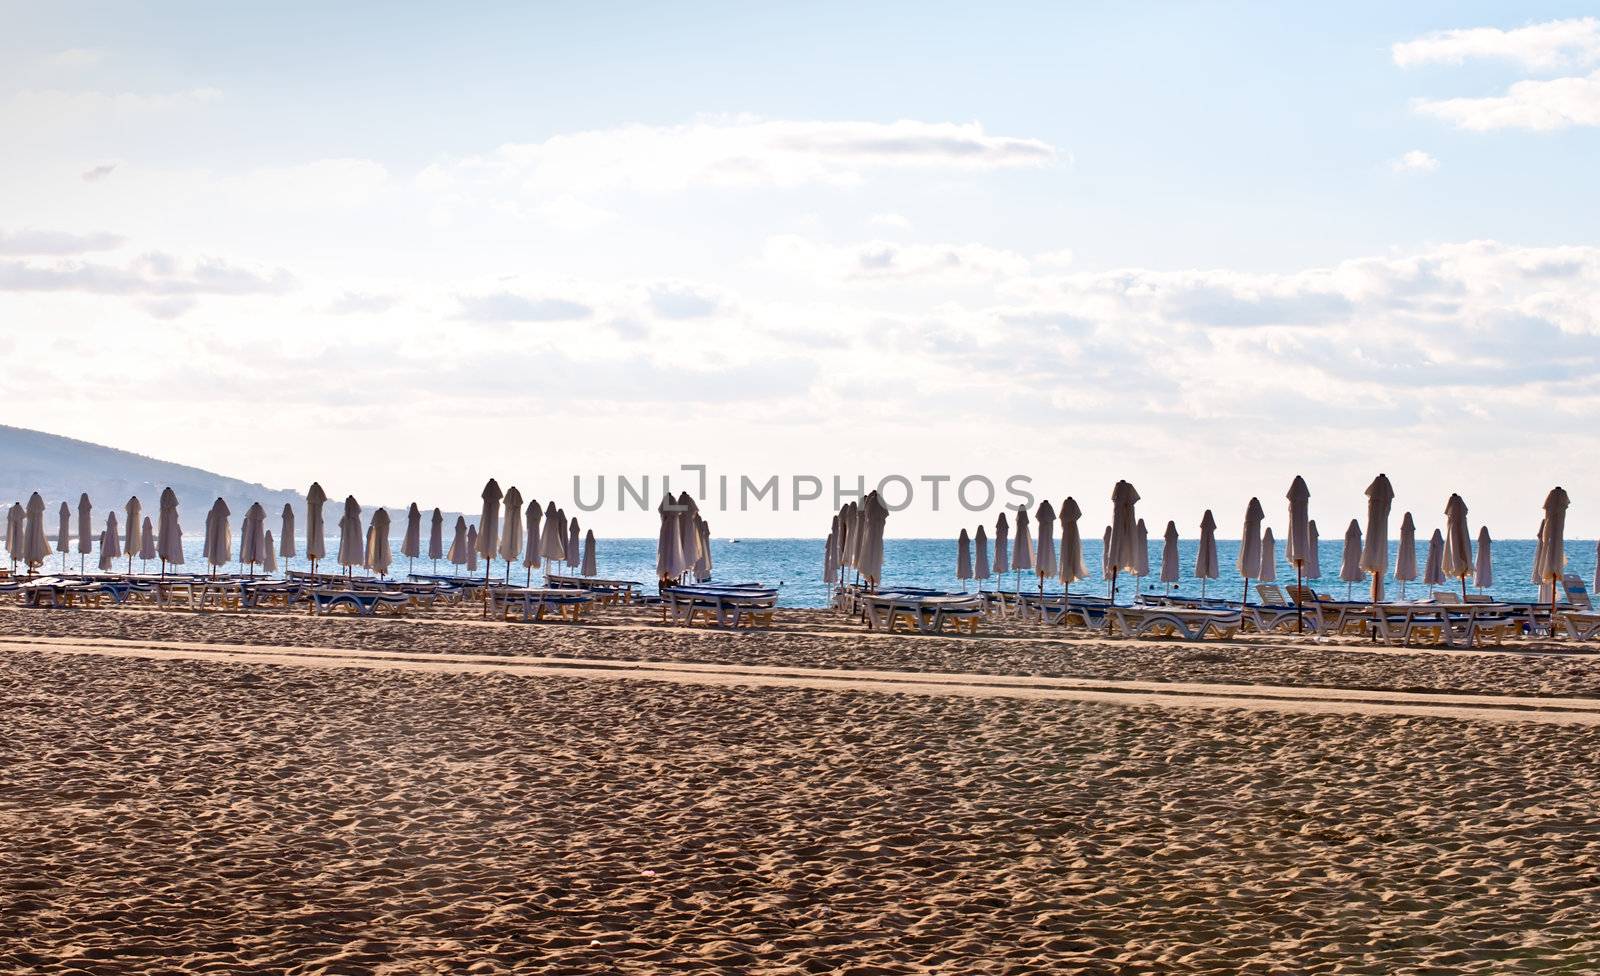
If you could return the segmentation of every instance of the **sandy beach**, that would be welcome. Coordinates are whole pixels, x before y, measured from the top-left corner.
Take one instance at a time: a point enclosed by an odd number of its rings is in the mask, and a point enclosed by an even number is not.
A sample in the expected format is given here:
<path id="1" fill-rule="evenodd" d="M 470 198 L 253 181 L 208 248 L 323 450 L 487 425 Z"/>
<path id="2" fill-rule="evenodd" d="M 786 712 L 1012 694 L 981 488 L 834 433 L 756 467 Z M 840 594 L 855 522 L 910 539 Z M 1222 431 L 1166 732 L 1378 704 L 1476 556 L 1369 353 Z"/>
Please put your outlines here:
<path id="1" fill-rule="evenodd" d="M 221 972 L 1237 973 L 1586 972 L 1600 965 L 1600 832 L 1594 825 L 1600 662 L 1591 656 L 1382 650 L 1277 640 L 1214 646 L 1075 640 L 1025 626 L 982 640 L 870 637 L 826 614 L 793 613 L 773 632 L 730 635 L 656 627 L 641 613 L 601 627 L 482 625 L 465 613 L 418 621 L 315 620 L 290 614 L 30 613 L 6 609 L 0 625 L 0 971 L 58 973 Z M 1419 715 L 1385 710 L 1418 699 Z"/>

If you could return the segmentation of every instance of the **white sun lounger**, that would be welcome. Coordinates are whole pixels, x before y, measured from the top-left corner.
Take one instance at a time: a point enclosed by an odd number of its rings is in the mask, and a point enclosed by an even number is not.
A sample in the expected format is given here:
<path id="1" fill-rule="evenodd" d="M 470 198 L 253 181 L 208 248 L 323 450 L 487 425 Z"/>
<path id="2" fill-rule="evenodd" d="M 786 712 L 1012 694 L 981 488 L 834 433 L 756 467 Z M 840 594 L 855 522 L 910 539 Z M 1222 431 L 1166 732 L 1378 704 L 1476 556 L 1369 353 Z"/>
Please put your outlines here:
<path id="1" fill-rule="evenodd" d="M 1130 607 L 1114 606 L 1107 609 L 1110 633 L 1119 633 L 1127 637 L 1175 637 L 1190 641 L 1200 641 L 1209 635 L 1224 640 L 1229 639 L 1239 632 L 1243 623 L 1243 613 L 1238 610 L 1217 610 L 1167 606 L 1138 605 Z"/>

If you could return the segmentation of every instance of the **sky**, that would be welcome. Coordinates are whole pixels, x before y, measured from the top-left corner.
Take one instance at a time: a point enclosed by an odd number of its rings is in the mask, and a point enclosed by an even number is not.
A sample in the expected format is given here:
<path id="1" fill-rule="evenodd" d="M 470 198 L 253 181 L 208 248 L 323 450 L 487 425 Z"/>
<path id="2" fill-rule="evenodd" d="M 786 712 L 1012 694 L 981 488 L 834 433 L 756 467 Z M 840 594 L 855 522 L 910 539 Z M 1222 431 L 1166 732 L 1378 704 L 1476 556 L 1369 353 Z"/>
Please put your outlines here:
<path id="1" fill-rule="evenodd" d="M 5 420 L 286 488 L 317 481 L 365 503 L 472 509 L 486 477 L 561 504 L 606 482 L 606 505 L 585 522 L 610 535 L 652 535 L 654 514 L 617 508 L 617 478 L 693 491 L 704 466 L 719 536 L 823 536 L 837 476 L 846 488 L 891 478 L 890 536 L 943 536 L 992 519 L 953 503 L 951 485 L 1021 481 L 1031 499 L 1076 497 L 1089 527 L 1104 523 L 1117 479 L 1135 484 L 1146 520 L 1191 534 L 1209 508 L 1228 537 L 1254 495 L 1281 526 L 1289 481 L 1304 475 L 1323 534 L 1364 512 L 1363 488 L 1382 470 L 1426 534 L 1456 491 L 1497 538 L 1531 537 L 1551 487 L 1570 491 L 1569 535 L 1600 535 L 1600 188 L 1600 8 L 1570 3 L 477 4 L 0 3 L 0 355 L 7 365 Z M 741 506 L 740 478 L 759 488 L 777 476 L 778 491 Z M 796 477 L 820 479 L 822 498 L 795 502 Z"/>

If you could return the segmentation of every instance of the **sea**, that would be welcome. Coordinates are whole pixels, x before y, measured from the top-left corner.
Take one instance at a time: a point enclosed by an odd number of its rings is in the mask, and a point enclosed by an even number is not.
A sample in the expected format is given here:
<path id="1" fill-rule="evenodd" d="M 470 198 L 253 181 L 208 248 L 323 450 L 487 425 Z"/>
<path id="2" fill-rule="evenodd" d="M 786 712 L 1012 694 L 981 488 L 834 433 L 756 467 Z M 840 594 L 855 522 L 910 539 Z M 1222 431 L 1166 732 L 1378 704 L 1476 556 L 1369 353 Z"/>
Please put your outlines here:
<path id="1" fill-rule="evenodd" d="M 824 539 L 713 538 L 714 579 L 727 582 L 761 582 L 779 589 L 780 605 L 800 608 L 826 606 L 829 588 L 822 580 Z M 883 586 L 917 586 L 961 592 L 964 586 L 955 576 L 957 544 L 948 539 L 886 539 Z M 1133 595 L 1135 585 L 1147 593 L 1220 596 L 1237 600 L 1245 585 L 1234 569 L 1238 543 L 1232 540 L 1217 540 L 1221 579 L 1203 582 L 1192 576 L 1198 542 L 1179 541 L 1181 579 L 1170 587 L 1159 582 L 1161 542 L 1152 539 L 1149 560 L 1154 576 L 1135 581 L 1124 573 L 1118 585 L 1119 602 Z M 1536 541 L 1519 539 L 1493 542 L 1494 585 L 1479 590 L 1468 579 L 1468 590 L 1507 600 L 1537 600 L 1537 585 L 1530 579 Z M 655 538 L 597 540 L 597 570 L 600 577 L 636 580 L 648 586 L 654 581 Z M 1337 596 L 1366 593 L 1367 582 L 1349 587 L 1338 579 L 1343 540 L 1322 541 L 1318 554 L 1324 577 L 1309 581 L 1318 591 Z M 1596 543 L 1592 540 L 1567 541 L 1567 570 L 1593 583 L 1596 569 Z M 450 574 L 465 570 L 422 558 L 413 562 L 400 556 L 398 537 L 390 542 L 396 557 L 388 575 L 402 578 L 410 572 Z M 1105 595 L 1108 585 L 1099 578 L 1101 540 L 1085 539 L 1085 561 L 1095 578 L 1074 584 L 1073 591 Z M 185 537 L 185 572 L 206 572 L 202 537 Z M 1036 576 L 1010 574 L 1003 580 L 989 579 L 982 587 L 1038 590 Z M 44 569 L 77 570 L 79 559 L 76 552 L 51 557 Z M 508 573 L 511 583 L 540 582 L 540 571 L 527 572 L 515 562 Z M 1421 597 L 1433 589 L 1458 589 L 1454 580 L 1445 587 L 1426 587 L 1418 581 L 1405 585 L 1406 596 Z M 1278 546 L 1277 582 L 1294 582 L 1294 568 L 1284 560 Z M 279 571 L 310 569 L 305 558 L 280 560 Z M 231 562 L 218 568 L 219 572 L 244 574 L 249 568 Z M 506 564 L 496 560 L 492 572 L 495 579 L 508 577 Z M 1387 587 L 1390 598 L 1401 597 L 1401 585 L 1391 578 Z M 1419 570 L 1425 560 L 1427 539 L 1418 539 Z M 1061 592 L 1060 581 L 1048 580 L 1046 592 Z M 327 539 L 328 553 L 337 552 L 337 537 Z M 128 569 L 126 556 L 115 561 L 116 571 Z M 93 573 L 97 557 L 91 554 L 84 565 Z M 329 558 L 319 564 L 324 571 L 337 569 Z M 1393 567 L 1396 543 L 1392 541 L 1388 566 Z M 971 581 L 965 588 L 973 591 L 980 584 Z M 153 573 L 159 565 L 153 561 L 146 568 Z M 141 561 L 134 559 L 132 569 L 141 570 Z"/>

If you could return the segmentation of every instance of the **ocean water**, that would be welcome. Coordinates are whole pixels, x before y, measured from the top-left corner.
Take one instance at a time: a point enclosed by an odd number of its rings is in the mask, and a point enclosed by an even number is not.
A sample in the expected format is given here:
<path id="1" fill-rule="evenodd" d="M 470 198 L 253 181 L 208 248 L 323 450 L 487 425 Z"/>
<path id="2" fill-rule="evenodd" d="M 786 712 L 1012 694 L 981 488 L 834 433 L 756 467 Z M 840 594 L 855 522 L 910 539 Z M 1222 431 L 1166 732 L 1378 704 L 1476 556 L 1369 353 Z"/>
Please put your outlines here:
<path id="1" fill-rule="evenodd" d="M 796 607 L 826 606 L 828 587 L 821 580 L 824 539 L 713 539 L 714 577 L 723 582 L 759 581 L 779 588 L 781 605 Z M 890 539 L 885 542 L 884 584 L 962 590 L 955 576 L 956 545 L 954 540 Z M 1538 587 L 1530 580 L 1535 540 L 1504 540 L 1493 543 L 1494 586 L 1482 591 L 1503 600 L 1536 600 Z M 655 538 L 597 540 L 597 568 L 601 577 L 631 579 L 649 585 L 654 580 Z M 1219 539 L 1217 548 L 1223 578 L 1206 583 L 1205 593 L 1238 600 L 1243 584 L 1233 568 L 1238 542 Z M 1325 577 L 1310 582 L 1317 590 L 1342 597 L 1347 586 L 1337 579 L 1343 540 L 1323 541 L 1318 552 Z M 1592 540 L 1569 540 L 1566 547 L 1568 569 L 1594 584 L 1597 544 Z M 1178 594 L 1200 596 L 1202 582 L 1191 577 L 1198 542 L 1188 539 L 1179 543 L 1182 578 L 1172 589 Z M 1095 578 L 1074 584 L 1073 591 L 1105 595 L 1106 585 L 1099 577 L 1101 541 L 1085 540 L 1085 560 Z M 186 572 L 205 572 L 201 537 L 185 537 Z M 1161 544 L 1153 539 L 1149 550 L 1153 576 L 1142 581 L 1145 592 L 1163 592 L 1166 588 L 1158 582 Z M 1293 567 L 1282 559 L 1282 545 L 1278 547 L 1278 582 L 1294 582 Z M 1134 582 L 1125 574 L 1118 585 L 1119 600 L 1134 593 Z M 407 571 L 407 560 L 397 556 L 390 576 L 403 576 Z M 1415 582 L 1407 585 L 1407 595 L 1422 596 L 1432 589 Z M 509 579 L 518 584 L 527 578 L 521 565 L 513 564 Z M 433 561 L 416 560 L 416 572 L 434 572 Z M 76 571 L 79 557 L 74 551 L 66 557 L 65 568 Z M 59 556 L 51 556 L 45 571 L 60 569 L 64 564 Z M 289 569 L 310 569 L 306 559 L 288 560 Z M 1024 574 L 1020 585 L 1036 591 L 1037 579 Z M 1008 574 L 1002 585 L 1009 590 L 1018 586 L 1016 574 Z M 1389 579 L 1390 598 L 1400 597 L 1399 584 Z M 222 572 L 245 572 L 237 563 L 221 567 Z M 1426 539 L 1419 541 L 1419 569 L 1426 552 Z M 495 578 L 505 575 L 505 563 L 494 563 Z M 336 553 L 337 538 L 327 539 L 327 552 Z M 1059 593 L 1060 583 L 1051 579 L 1045 589 Z M 1368 583 L 1354 585 L 1356 595 L 1365 594 Z M 336 569 L 331 558 L 320 563 L 324 570 Z M 129 565 L 125 557 L 115 562 L 119 572 Z M 441 561 L 438 572 L 450 573 L 453 568 Z M 97 557 L 90 555 L 85 565 L 92 571 Z M 391 541 L 391 551 L 398 553 L 399 536 Z M 1390 569 L 1397 544 L 1391 541 Z M 998 581 L 991 579 L 984 587 L 994 589 Z M 531 579 L 537 584 L 541 574 L 535 570 Z M 1444 588 L 1458 588 L 1453 581 Z"/>

